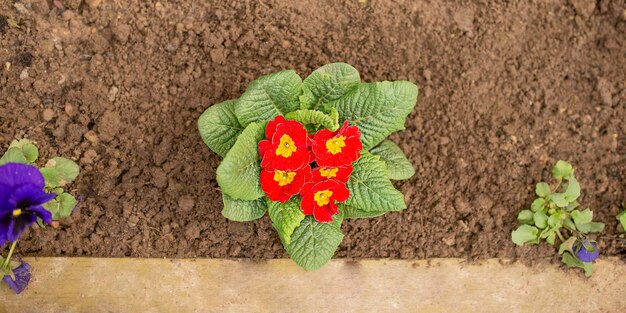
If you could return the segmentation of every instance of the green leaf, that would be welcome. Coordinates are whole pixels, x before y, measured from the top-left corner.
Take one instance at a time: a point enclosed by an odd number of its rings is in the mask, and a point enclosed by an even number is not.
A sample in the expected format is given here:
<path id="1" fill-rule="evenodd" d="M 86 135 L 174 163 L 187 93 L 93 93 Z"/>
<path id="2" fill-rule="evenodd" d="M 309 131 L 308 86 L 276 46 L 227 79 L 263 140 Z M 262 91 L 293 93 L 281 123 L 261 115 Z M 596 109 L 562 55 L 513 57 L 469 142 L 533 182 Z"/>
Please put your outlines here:
<path id="1" fill-rule="evenodd" d="M 541 197 L 545 197 L 551 194 L 550 186 L 546 183 L 544 182 L 539 182 L 541 183 L 537 183 L 535 193 L 536 191 L 537 196 Z"/>
<path id="2" fill-rule="evenodd" d="M 388 172 L 388 177 L 393 180 L 403 180 L 411 178 L 416 173 L 412 165 L 398 145 L 389 140 L 384 140 L 381 144 L 371 149 L 371 153 L 379 156 L 386 163 Z"/>
<path id="3" fill-rule="evenodd" d="M 592 263 L 583 262 L 579 260 L 570 253 L 568 252 L 564 252 L 562 256 L 562 262 L 568 266 L 571 267 L 575 267 L 584 269 L 585 273 L 585 276 L 590 277 L 594 271 Z"/>
<path id="4" fill-rule="evenodd" d="M 538 241 L 539 231 L 536 227 L 524 224 L 520 226 L 515 230 L 511 234 L 512 241 L 516 244 L 520 246 L 526 243 L 537 243 Z"/>
<path id="5" fill-rule="evenodd" d="M 343 63 L 333 63 L 322 66 L 311 73 L 303 82 L 303 93 L 300 97 L 300 101 L 303 109 L 319 109 L 324 104 L 340 98 L 350 91 L 356 88 L 360 83 L 360 76 L 357 70 L 350 65 Z"/>
<path id="6" fill-rule="evenodd" d="M 41 173 L 45 180 L 45 186 L 49 188 L 56 188 L 60 186 L 61 179 L 61 175 L 58 169 L 50 167 L 39 168 L 40 173 Z"/>
<path id="7" fill-rule="evenodd" d="M 576 180 L 574 176 L 570 176 L 572 177 L 569 179 L 567 188 L 564 194 L 564 199 L 570 203 L 576 201 L 580 195 L 580 185 L 578 181 Z"/>
<path id="8" fill-rule="evenodd" d="M 522 210 L 518 215 L 517 219 L 520 223 L 532 225 L 534 223 L 533 218 L 533 212 L 529 210 Z"/>
<path id="9" fill-rule="evenodd" d="M 586 224 L 587 223 L 592 222 L 593 216 L 593 212 L 589 209 L 587 209 L 583 211 L 575 210 L 570 213 L 573 220 L 576 225 Z"/>
<path id="10" fill-rule="evenodd" d="M 618 214 L 617 218 L 621 225 L 624 231 L 626 231 L 626 210 Z"/>
<path id="11" fill-rule="evenodd" d="M 247 127 L 251 122 L 272 120 L 275 116 L 287 114 L 300 108 L 299 97 L 302 91 L 302 80 L 294 70 L 288 70 L 263 76 L 252 82 L 248 87 L 245 93 L 240 97 L 235 106 L 236 115 L 241 125 Z"/>
<path id="12" fill-rule="evenodd" d="M 286 250 L 294 262 L 306 270 L 315 270 L 320 268 L 328 262 L 331 258 L 344 237 L 339 224 L 334 222 L 328 223 L 322 223 L 318 222 L 311 216 L 306 216 L 292 234 L 290 243 L 285 245 Z"/>
<path id="13" fill-rule="evenodd" d="M 533 219 L 534 223 L 537 227 L 541 229 L 546 228 L 548 224 L 547 225 L 548 216 L 542 211 L 538 211 L 533 214 Z"/>
<path id="14" fill-rule="evenodd" d="M 38 149 L 30 140 L 26 139 L 21 139 L 19 140 L 15 140 L 10 144 L 9 148 L 17 148 L 21 150 L 21 151 L 28 163 L 32 164 L 33 163 L 38 159 L 39 154 Z"/>
<path id="15" fill-rule="evenodd" d="M 277 231 L 282 241 L 287 245 L 291 243 L 291 237 L 294 231 L 301 223 L 305 217 L 300 208 L 300 197 L 293 197 L 292 199 L 283 204 L 279 202 L 269 201 L 268 207 L 268 211 L 270 218 L 272 221 L 272 225 Z"/>
<path id="16" fill-rule="evenodd" d="M 311 125 L 320 126 L 324 128 L 328 128 L 329 130 L 334 131 L 339 128 L 339 124 L 337 118 L 334 118 L 320 111 L 314 110 L 299 110 L 288 113 L 284 116 L 288 120 L 294 120 L 299 122 L 305 125 Z M 333 108 L 332 110 L 337 110 Z M 336 116 L 338 114 L 333 114 Z"/>
<path id="17" fill-rule="evenodd" d="M 548 219 L 548 225 L 553 228 L 558 228 L 562 226 L 565 215 L 559 212 L 557 212 L 555 213 L 550 215 Z"/>
<path id="18" fill-rule="evenodd" d="M 74 181 L 79 174 L 80 170 L 79 166 L 73 161 L 66 158 L 60 157 L 55 157 L 46 163 L 45 168 L 51 169 L 55 169 L 58 173 L 58 181 L 55 181 L 56 184 L 50 186 L 52 187 L 61 187 L 65 185 Z"/>
<path id="19" fill-rule="evenodd" d="M 243 222 L 252 221 L 261 218 L 267 210 L 267 203 L 261 198 L 252 201 L 238 200 L 232 198 L 226 194 L 222 193 L 223 202 L 224 206 L 222 212 L 223 216 L 230 220 L 238 222 Z"/>
<path id="20" fill-rule="evenodd" d="M 342 213 L 344 218 L 367 218 L 378 217 L 388 212 L 385 211 L 373 211 L 369 212 L 369 211 L 358 210 L 344 204 L 340 203 L 339 205 L 339 209 Z"/>
<path id="21" fill-rule="evenodd" d="M 550 199 L 559 207 L 563 208 L 568 206 L 569 202 L 565 199 L 565 197 L 563 193 L 556 193 L 552 194 Z"/>
<path id="22" fill-rule="evenodd" d="M 52 200 L 43 205 L 45 209 L 52 213 L 52 220 L 58 220 L 68 218 L 77 204 L 77 201 L 75 197 L 68 193 L 62 193 Z"/>
<path id="23" fill-rule="evenodd" d="M 536 198 L 531 205 L 531 210 L 534 212 L 543 211 L 545 204 L 545 199 L 541 198 Z"/>
<path id="24" fill-rule="evenodd" d="M 198 120 L 198 128 L 202 139 L 207 146 L 213 151 L 223 157 L 232 147 L 243 130 L 235 114 L 235 110 L 236 100 L 228 100 L 214 105 L 205 110 Z"/>
<path id="25" fill-rule="evenodd" d="M 404 124 L 408 115 L 416 104 L 418 92 L 417 86 L 410 82 L 406 81 L 400 81 L 390 82 L 381 82 L 360 84 L 357 88 L 349 92 L 338 100 L 329 103 L 330 107 L 334 107 L 339 111 L 339 122 L 348 120 L 350 124 L 358 126 L 362 134 L 361 137 L 363 144 L 365 150 L 375 146 L 393 132 L 404 129 Z"/>
<path id="26" fill-rule="evenodd" d="M 566 251 L 573 252 L 573 247 L 576 242 L 577 238 L 575 237 L 571 237 L 561 243 L 558 253 L 561 254 L 562 254 Z"/>
<path id="27" fill-rule="evenodd" d="M 16 163 L 29 164 L 28 160 L 27 160 L 22 151 L 18 148 L 13 147 L 15 148 L 9 148 L 5 153 L 0 160 L 0 165 L 7 163 Z"/>
<path id="28" fill-rule="evenodd" d="M 350 192 L 350 196 L 345 203 L 347 205 L 357 210 L 369 212 L 376 212 L 399 211 L 407 208 L 404 201 L 404 197 L 402 193 L 396 190 L 387 176 L 387 169 L 385 163 L 377 156 L 373 155 L 367 151 L 363 151 L 360 158 L 353 164 L 354 169 L 348 182 L 347 186 Z"/>
<path id="29" fill-rule="evenodd" d="M 569 180 L 572 176 L 573 172 L 573 168 L 572 165 L 563 160 L 559 160 L 553 168 L 552 172 L 555 179 L 559 181 L 564 180 L 562 179 Z"/>
<path id="30" fill-rule="evenodd" d="M 259 156 L 257 146 L 259 141 L 264 138 L 264 128 L 261 124 L 251 123 L 243 131 L 231 149 L 226 155 L 222 162 L 217 168 L 216 179 L 223 192 L 227 194 L 233 199 L 246 200 L 256 200 L 264 195 L 259 183 L 260 167 Z"/>
<path id="31" fill-rule="evenodd" d="M 591 222 L 587 223 L 578 225 L 577 223 L 576 227 L 580 232 L 584 234 L 591 233 L 601 232 L 604 230 L 605 224 L 597 222 Z"/>

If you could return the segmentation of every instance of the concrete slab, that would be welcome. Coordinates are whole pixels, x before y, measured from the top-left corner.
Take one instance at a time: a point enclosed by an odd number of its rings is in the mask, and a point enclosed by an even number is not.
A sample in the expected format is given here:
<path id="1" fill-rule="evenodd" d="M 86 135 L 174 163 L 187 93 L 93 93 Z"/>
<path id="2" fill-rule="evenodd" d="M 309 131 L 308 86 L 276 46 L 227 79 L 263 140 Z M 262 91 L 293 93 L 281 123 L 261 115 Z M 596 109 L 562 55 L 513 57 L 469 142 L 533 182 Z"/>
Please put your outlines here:
<path id="1" fill-rule="evenodd" d="M 15 295 L 3 284 L 0 288 L 0 312 L 509 312 L 626 312 L 626 264 L 617 258 L 599 260 L 596 265 L 597 271 L 589 280 L 579 271 L 563 269 L 556 264 L 541 264 L 531 267 L 494 259 L 471 264 L 459 259 L 405 260 L 364 260 L 356 262 L 335 259 L 319 271 L 305 272 L 289 260 L 247 261 L 206 259 L 188 260 L 146 259 L 57 258 L 26 258 L 34 268 L 32 282 L 21 295 Z"/>

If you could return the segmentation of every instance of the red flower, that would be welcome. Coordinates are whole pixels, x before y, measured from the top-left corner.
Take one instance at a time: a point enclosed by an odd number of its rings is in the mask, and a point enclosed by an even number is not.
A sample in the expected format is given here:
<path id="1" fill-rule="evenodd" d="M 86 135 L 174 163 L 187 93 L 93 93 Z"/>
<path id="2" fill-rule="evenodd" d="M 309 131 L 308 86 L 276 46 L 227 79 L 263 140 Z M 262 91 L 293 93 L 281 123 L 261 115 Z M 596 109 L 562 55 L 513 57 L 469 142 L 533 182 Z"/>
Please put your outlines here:
<path id="1" fill-rule="evenodd" d="M 312 150 L 315 156 L 317 164 L 323 166 L 338 166 L 350 164 L 355 161 L 360 157 L 360 152 L 362 149 L 362 144 L 360 138 L 361 134 L 357 126 L 348 126 L 348 121 L 346 121 L 343 127 L 335 132 L 325 129 L 319 131 L 315 134 L 312 146 Z"/>
<path id="2" fill-rule="evenodd" d="M 346 187 L 345 184 L 333 179 L 328 180 L 307 182 L 302 188 L 301 193 L 302 200 L 301 203 L 301 209 L 305 215 L 313 215 L 318 222 L 332 222 L 332 216 L 338 213 L 338 207 L 336 202 L 342 202 L 347 200 L 349 196 L 349 191 Z"/>
<path id="3" fill-rule="evenodd" d="M 313 180 L 318 181 L 330 179 L 334 179 L 344 183 L 348 181 L 353 170 L 353 166 L 350 164 L 343 166 L 319 166 L 313 170 Z"/>
<path id="4" fill-rule="evenodd" d="M 299 170 L 291 171 L 274 170 L 268 169 L 263 169 L 260 174 L 260 179 L 261 187 L 270 200 L 284 203 L 289 200 L 292 196 L 299 193 L 305 182 L 311 180 L 311 169 L 308 164 Z"/>
<path id="5" fill-rule="evenodd" d="M 309 138 L 306 130 L 303 125 L 296 121 L 286 121 L 283 116 L 278 116 L 268 123 L 266 129 L 266 134 L 267 140 L 260 141 L 258 145 L 259 153 L 262 158 L 261 167 L 285 171 L 295 171 L 310 163 Z"/>

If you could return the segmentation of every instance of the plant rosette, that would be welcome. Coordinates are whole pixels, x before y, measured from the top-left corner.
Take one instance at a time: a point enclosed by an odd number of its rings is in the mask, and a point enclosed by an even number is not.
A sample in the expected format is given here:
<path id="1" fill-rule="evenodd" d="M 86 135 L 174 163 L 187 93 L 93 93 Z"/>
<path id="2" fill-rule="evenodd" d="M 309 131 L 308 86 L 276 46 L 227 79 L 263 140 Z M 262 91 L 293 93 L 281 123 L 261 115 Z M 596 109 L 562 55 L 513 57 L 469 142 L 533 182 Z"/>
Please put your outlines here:
<path id="1" fill-rule="evenodd" d="M 599 255 L 599 250 L 595 242 L 587 237 L 591 233 L 601 232 L 604 228 L 604 223 L 593 222 L 593 213 L 590 209 L 580 210 L 578 200 L 580 196 L 580 185 L 574 175 L 574 169 L 569 163 L 559 160 L 553 168 L 552 172 L 556 182 L 552 187 L 547 182 L 540 182 L 536 185 L 535 192 L 537 196 L 528 209 L 521 211 L 518 215 L 518 220 L 522 225 L 512 232 L 511 237 L 513 242 L 518 245 L 531 244 L 538 244 L 542 238 L 553 246 L 558 238 L 561 243 L 558 253 L 562 256 L 561 261 L 571 267 L 583 268 L 587 277 L 593 273 L 593 262 Z"/>
<path id="2" fill-rule="evenodd" d="M 405 120 L 416 104 L 418 92 L 416 84 L 405 81 L 362 83 L 358 71 L 347 63 L 332 63 L 315 70 L 304 81 L 293 69 L 263 76 L 252 82 L 240 98 L 216 104 L 208 108 L 199 118 L 198 126 L 201 137 L 208 147 L 223 158 L 217 169 L 216 180 L 221 190 L 224 206 L 221 215 L 238 223 L 262 218 L 267 212 L 287 252 L 295 263 L 307 270 L 319 269 L 331 259 L 343 238 L 341 226 L 344 218 L 368 218 L 407 208 L 403 194 L 394 187 L 392 180 L 403 180 L 414 176 L 415 170 L 398 145 L 386 139 L 391 133 L 404 129 Z"/>
<path id="3" fill-rule="evenodd" d="M 79 168 L 73 161 L 60 157 L 56 157 L 48 161 L 44 167 L 40 168 L 34 165 L 38 159 L 39 153 L 37 147 L 27 139 L 13 141 L 6 152 L 0 159 L 0 246 L 10 245 L 8 256 L 4 258 L 0 257 L 0 274 L 5 282 L 18 294 L 24 290 L 30 280 L 30 266 L 27 262 L 10 260 L 18 239 L 28 228 L 35 224 L 41 227 L 54 221 L 69 217 L 78 202 L 71 194 L 65 192 L 63 187 L 71 182 L 78 176 Z"/>

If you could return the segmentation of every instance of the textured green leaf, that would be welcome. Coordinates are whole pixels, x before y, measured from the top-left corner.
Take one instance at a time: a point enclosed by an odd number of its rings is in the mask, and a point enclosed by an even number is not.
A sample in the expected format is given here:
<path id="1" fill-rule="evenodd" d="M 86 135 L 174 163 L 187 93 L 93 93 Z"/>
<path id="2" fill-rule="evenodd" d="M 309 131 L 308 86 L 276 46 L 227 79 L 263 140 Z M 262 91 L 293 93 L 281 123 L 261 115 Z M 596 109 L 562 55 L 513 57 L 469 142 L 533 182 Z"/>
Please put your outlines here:
<path id="1" fill-rule="evenodd" d="M 292 199 L 283 204 L 279 202 L 269 201 L 268 208 L 268 212 L 273 226 L 277 231 L 282 241 L 286 244 L 291 244 L 291 237 L 294 231 L 301 223 L 305 217 L 300 208 L 300 197 L 293 197 Z"/>
<path id="2" fill-rule="evenodd" d="M 302 80 L 294 70 L 289 70 L 263 76 L 252 82 L 248 87 L 245 93 L 240 97 L 235 106 L 235 112 L 240 124 L 245 127 L 252 122 L 272 120 L 275 116 L 287 114 L 300 108 L 299 97 L 302 91 Z"/>
<path id="3" fill-rule="evenodd" d="M 367 218 L 378 217 L 388 212 L 385 211 L 370 211 L 372 212 L 366 211 L 358 210 L 346 205 L 340 203 L 339 205 L 339 209 L 342 213 L 344 218 Z"/>
<path id="4" fill-rule="evenodd" d="M 39 154 L 38 149 L 30 140 L 26 139 L 21 139 L 19 140 L 15 140 L 10 144 L 9 148 L 17 148 L 21 150 L 21 151 L 28 163 L 32 164 L 33 163 L 38 159 Z"/>
<path id="5" fill-rule="evenodd" d="M 587 209 L 583 211 L 575 210 L 570 213 L 573 220 L 576 225 L 586 224 L 587 223 L 592 222 L 593 216 L 593 212 L 589 209 Z"/>
<path id="6" fill-rule="evenodd" d="M 542 229 L 547 227 L 547 223 L 548 217 L 543 211 L 538 211 L 533 214 L 533 219 L 534 223 L 538 228 Z"/>
<path id="7" fill-rule="evenodd" d="M 264 199 L 260 198 L 252 201 L 242 200 L 237 200 L 232 198 L 226 194 L 222 193 L 223 202 L 224 206 L 221 214 L 228 219 L 233 221 L 242 222 L 252 221 L 261 218 L 267 210 L 267 205 Z"/>
<path id="8" fill-rule="evenodd" d="M 537 196 L 541 197 L 545 197 L 551 194 L 550 186 L 546 183 L 545 182 L 541 182 L 536 184 L 536 192 Z"/>
<path id="9" fill-rule="evenodd" d="M 29 164 L 28 160 L 27 160 L 22 151 L 18 148 L 13 147 L 15 148 L 9 148 L 5 153 L 0 160 L 0 165 L 7 163 L 16 163 Z"/>
<path id="10" fill-rule="evenodd" d="M 58 184 L 53 185 L 52 187 L 63 186 L 74 181 L 79 174 L 80 170 L 79 166 L 73 161 L 66 158 L 60 157 L 55 157 L 46 163 L 45 168 L 49 168 L 54 169 L 58 171 L 59 177 Z"/>
<path id="11" fill-rule="evenodd" d="M 572 165 L 563 160 L 559 160 L 555 165 L 552 170 L 554 178 L 559 181 L 563 180 L 563 179 L 567 180 L 571 178 L 573 173 L 573 169 Z"/>
<path id="12" fill-rule="evenodd" d="M 340 122 L 348 120 L 350 124 L 358 126 L 362 134 L 361 138 L 363 143 L 363 148 L 367 150 L 375 146 L 393 132 L 404 129 L 404 124 L 408 115 L 416 104 L 418 92 L 417 86 L 410 82 L 406 81 L 400 81 L 390 82 L 381 82 L 360 84 L 357 88 L 349 92 L 344 96 L 328 104 L 338 110 Z"/>
<path id="13" fill-rule="evenodd" d="M 539 231 L 536 227 L 524 224 L 520 226 L 515 230 L 511 234 L 512 241 L 516 244 L 521 246 L 526 243 L 537 243 L 539 236 Z"/>
<path id="14" fill-rule="evenodd" d="M 569 179 L 567 188 L 564 194 L 564 199 L 570 203 L 576 201 L 580 195 L 580 185 L 578 181 L 576 180 L 574 176 L 570 176 L 572 177 Z"/>
<path id="15" fill-rule="evenodd" d="M 261 124 L 251 123 L 243 131 L 231 149 L 226 155 L 222 162 L 217 168 L 216 179 L 223 192 L 227 194 L 233 199 L 246 200 L 256 200 L 264 195 L 259 183 L 260 167 L 260 163 L 257 145 L 259 141 L 264 138 L 264 128 Z"/>
<path id="16" fill-rule="evenodd" d="M 328 223 L 322 223 L 318 222 L 311 216 L 306 216 L 292 234 L 290 243 L 285 245 L 286 250 L 294 262 L 306 270 L 315 270 L 320 268 L 328 262 L 331 258 L 344 237 L 339 224 L 334 222 Z"/>
<path id="17" fill-rule="evenodd" d="M 52 220 L 58 220 L 68 218 L 77 204 L 77 201 L 75 197 L 68 193 L 61 193 L 54 199 L 50 201 L 43 205 L 45 209 L 52 213 Z"/>
<path id="18" fill-rule="evenodd" d="M 334 131 L 339 128 L 338 118 L 337 120 L 338 115 L 335 112 L 334 118 L 320 111 L 314 110 L 308 110 L 299 110 L 291 112 L 285 115 L 286 120 L 294 120 L 299 122 L 305 125 L 311 125 L 320 126 L 324 128 L 328 128 L 329 130 Z M 333 110 L 337 110 L 333 108 Z"/>
<path id="19" fill-rule="evenodd" d="M 380 156 L 381 160 L 386 163 L 389 178 L 395 180 L 403 180 L 411 178 L 416 173 L 410 161 L 406 157 L 400 147 L 390 140 L 385 140 L 380 144 L 370 150 L 372 154 Z"/>
<path id="20" fill-rule="evenodd" d="M 198 120 L 198 128 L 202 139 L 207 146 L 213 151 L 223 157 L 232 147 L 243 130 L 235 114 L 235 110 L 236 100 L 228 100 L 214 105 L 205 110 Z"/>
<path id="21" fill-rule="evenodd" d="M 324 104 L 340 98 L 348 92 L 356 88 L 360 83 L 360 76 L 357 70 L 350 65 L 343 63 L 332 63 L 321 67 L 311 73 L 303 82 L 303 93 L 300 97 L 302 108 L 309 109 L 319 109 Z"/>
<path id="22" fill-rule="evenodd" d="M 353 164 L 354 169 L 348 182 L 347 186 L 350 192 L 350 197 L 344 203 L 356 210 L 371 212 L 377 212 L 398 211 L 406 209 L 403 194 L 394 187 L 388 177 L 385 163 L 377 156 L 373 155 L 367 151 L 363 151 L 361 157 Z"/>
<path id="23" fill-rule="evenodd" d="M 517 221 L 523 224 L 527 224 L 531 225 L 534 223 L 533 218 L 533 212 L 529 210 L 523 210 L 518 214 Z"/>
<path id="24" fill-rule="evenodd" d="M 577 224 L 576 227 L 580 232 L 584 234 L 591 233 L 601 232 L 604 230 L 605 224 L 597 222 L 588 222 L 590 223 L 581 224 Z"/>

